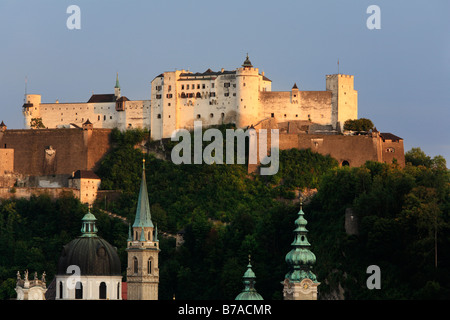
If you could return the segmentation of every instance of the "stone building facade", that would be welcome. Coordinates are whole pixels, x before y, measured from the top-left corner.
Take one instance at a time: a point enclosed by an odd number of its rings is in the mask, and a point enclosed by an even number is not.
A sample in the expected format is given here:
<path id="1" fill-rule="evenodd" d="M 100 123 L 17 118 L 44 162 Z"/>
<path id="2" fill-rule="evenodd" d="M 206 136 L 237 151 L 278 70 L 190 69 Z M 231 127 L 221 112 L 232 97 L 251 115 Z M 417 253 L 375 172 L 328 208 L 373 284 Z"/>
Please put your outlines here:
<path id="1" fill-rule="evenodd" d="M 117 77 L 113 94 L 93 94 L 87 102 L 75 103 L 42 103 L 40 94 L 27 94 L 22 108 L 25 128 L 30 128 L 34 119 L 40 119 L 44 128 L 68 128 L 79 127 L 88 120 L 97 128 L 118 128 L 122 130 L 130 128 L 146 128 L 150 130 L 152 139 L 157 140 L 168 138 L 178 129 L 193 129 L 193 121 L 202 121 L 203 126 L 217 125 L 224 123 L 234 123 L 239 128 L 250 126 L 264 119 L 273 118 L 280 122 L 294 120 L 303 120 L 322 125 L 329 125 L 335 130 L 340 131 L 346 119 L 357 119 L 358 110 L 357 99 L 357 92 L 354 88 L 354 79 L 352 75 L 335 74 L 326 76 L 326 91 L 301 91 L 295 83 L 290 91 L 271 91 L 272 83 L 259 68 L 253 67 L 248 55 L 242 66 L 230 71 L 226 70 L 214 71 L 209 69 L 204 72 L 193 73 L 185 70 L 163 72 L 152 80 L 150 100 L 131 100 L 121 95 L 119 82 Z"/>
<path id="2" fill-rule="evenodd" d="M 27 94 L 25 97 L 25 102 L 21 109 L 24 116 L 24 128 L 29 129 L 33 119 L 41 119 L 43 126 L 49 129 L 60 128 L 74 128 L 81 127 L 85 122 L 89 120 L 95 128 L 120 128 L 124 130 L 128 128 L 150 128 L 150 100 L 129 100 L 126 96 L 121 96 L 121 92 L 119 82 L 117 77 L 114 90 L 114 94 L 93 94 L 87 102 L 80 102 L 74 103 L 68 102 L 42 103 L 40 94 Z"/>
<path id="3" fill-rule="evenodd" d="M 338 74 L 326 76 L 326 91 L 300 91 L 296 83 L 290 91 L 271 91 L 272 81 L 251 64 L 248 55 L 242 66 L 232 71 L 223 70 L 216 72 L 209 69 L 202 73 L 194 73 L 183 70 L 179 71 L 164 72 L 152 80 L 151 107 L 151 134 L 153 139 L 170 138 L 173 132 L 178 129 L 193 129 L 193 121 L 201 121 L 203 126 L 215 125 L 225 123 L 235 123 L 238 128 L 248 127 L 255 124 L 264 119 L 272 118 L 279 122 L 298 120 L 303 120 L 322 125 L 330 125 L 334 130 L 341 131 L 346 119 L 357 119 L 357 92 L 354 88 L 354 76 Z"/>

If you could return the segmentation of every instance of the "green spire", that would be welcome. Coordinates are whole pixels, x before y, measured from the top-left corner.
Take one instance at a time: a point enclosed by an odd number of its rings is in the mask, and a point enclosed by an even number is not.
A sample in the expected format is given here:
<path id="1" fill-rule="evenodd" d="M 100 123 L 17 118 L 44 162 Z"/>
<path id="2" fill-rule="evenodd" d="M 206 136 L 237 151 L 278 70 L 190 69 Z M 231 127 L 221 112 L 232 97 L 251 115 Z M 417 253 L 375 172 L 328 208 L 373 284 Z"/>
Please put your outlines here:
<path id="1" fill-rule="evenodd" d="M 263 300 L 262 296 L 258 293 L 254 287 L 256 277 L 254 271 L 253 273 L 251 262 L 251 258 L 249 254 L 249 262 L 247 266 L 247 271 L 245 272 L 243 277 L 244 289 L 235 299 L 236 300 Z"/>
<path id="2" fill-rule="evenodd" d="M 118 73 L 117 71 L 116 78 L 116 83 L 115 88 L 120 88 L 118 74 Z"/>
<path id="3" fill-rule="evenodd" d="M 90 212 L 90 207 L 87 214 L 82 218 L 82 226 L 81 230 L 82 234 L 81 237 L 95 237 L 98 235 L 96 234 L 98 230 L 95 224 L 96 219 L 94 215 Z"/>
<path id="4" fill-rule="evenodd" d="M 143 167 L 141 184 L 137 207 L 135 220 L 133 226 L 133 227 L 149 227 L 154 228 L 151 218 L 149 202 L 146 182 L 145 173 L 145 159 L 143 159 Z"/>
<path id="5" fill-rule="evenodd" d="M 296 227 L 294 231 L 295 235 L 295 238 L 291 245 L 294 248 L 286 255 L 285 260 L 292 269 L 286 274 L 286 278 L 294 282 L 299 282 L 305 278 L 310 278 L 313 282 L 317 282 L 316 276 L 311 270 L 316 261 L 314 253 L 309 250 L 310 244 L 307 239 L 308 230 L 306 229 L 307 221 L 304 217 L 304 213 L 302 209 L 302 200 L 300 206 L 299 216 L 295 222 Z"/>

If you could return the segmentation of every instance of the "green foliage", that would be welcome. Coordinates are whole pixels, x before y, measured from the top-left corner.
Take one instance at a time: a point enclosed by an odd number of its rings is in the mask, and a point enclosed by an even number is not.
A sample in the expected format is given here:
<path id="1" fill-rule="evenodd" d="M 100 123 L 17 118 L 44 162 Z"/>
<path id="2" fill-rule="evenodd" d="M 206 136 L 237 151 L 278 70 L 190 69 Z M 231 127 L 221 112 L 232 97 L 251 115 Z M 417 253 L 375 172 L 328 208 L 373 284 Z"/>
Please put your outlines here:
<path id="1" fill-rule="evenodd" d="M 313 271 L 320 281 L 319 298 L 374 299 L 450 299 L 450 180 L 445 163 L 439 156 L 429 161 L 420 152 L 410 151 L 412 161 L 404 168 L 371 161 L 358 168 L 338 167 L 336 160 L 307 150 L 288 150 L 280 152 L 280 171 L 274 176 L 248 176 L 246 165 L 177 165 L 143 153 L 137 146 L 147 139 L 147 133 L 117 131 L 112 136 L 116 147 L 102 160 L 97 173 L 102 179 L 102 187 L 112 190 L 122 190 L 122 197 L 108 204 L 108 210 L 134 221 L 143 158 L 153 221 L 160 232 L 160 299 L 234 299 L 243 288 L 242 280 L 250 253 L 257 280 L 256 289 L 266 300 L 282 298 L 281 282 L 289 269 L 284 259 L 290 250 L 299 207 L 293 201 L 296 189 L 317 188 L 318 192 L 303 209 L 308 223 L 308 239 L 317 258 Z M 82 217 L 88 209 L 68 195 L 54 201 L 44 195 L 26 200 L 5 200 L 0 203 L 0 297 L 6 299 L 15 295 L 13 289 L 16 270 L 46 271 L 48 281 L 52 280 L 62 246 L 79 235 Z M 100 212 L 94 207 L 93 212 L 98 220 L 99 235 L 118 248 L 125 282 L 127 225 Z M 381 268 L 382 290 L 370 290 L 366 288 L 367 267 L 375 264 Z M 352 208 L 358 219 L 358 235 L 348 235 L 345 231 L 345 208 Z M 174 235 L 183 229 L 185 243 L 176 249 Z"/>
<path id="2" fill-rule="evenodd" d="M 87 208 L 71 195 L 64 195 L 54 201 L 45 195 L 33 196 L 28 200 L 21 199 L 3 200 L 0 204 L 0 240 L 2 244 L 0 248 L 0 299 L 6 299 L 15 298 L 15 277 L 18 270 L 22 273 L 27 269 L 31 272 L 36 272 L 40 275 L 45 271 L 47 275 L 47 285 L 49 285 L 55 275 L 57 263 L 63 246 L 80 235 L 81 219 L 87 212 Z M 94 209 L 100 236 L 119 248 L 126 248 L 127 227 L 122 221 L 108 217 Z M 127 257 L 122 254 L 122 262 Z M 125 270 L 126 264 L 122 265 L 122 270 Z"/>
<path id="3" fill-rule="evenodd" d="M 42 121 L 42 118 L 32 118 L 30 121 L 30 128 L 35 129 L 37 129 L 46 128 Z"/>
<path id="4" fill-rule="evenodd" d="M 344 130 L 347 130 L 361 132 L 366 132 L 374 128 L 374 126 L 373 122 L 369 119 L 363 118 L 359 118 L 361 119 L 350 119 L 345 121 L 344 126 Z"/>

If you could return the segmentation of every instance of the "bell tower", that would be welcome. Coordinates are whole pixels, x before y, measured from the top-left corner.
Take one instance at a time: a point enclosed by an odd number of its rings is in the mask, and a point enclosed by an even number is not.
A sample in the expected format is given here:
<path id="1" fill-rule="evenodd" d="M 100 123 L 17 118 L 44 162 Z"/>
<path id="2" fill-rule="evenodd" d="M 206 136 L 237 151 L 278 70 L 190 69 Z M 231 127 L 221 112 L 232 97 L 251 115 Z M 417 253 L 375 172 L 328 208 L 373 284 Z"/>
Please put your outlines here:
<path id="1" fill-rule="evenodd" d="M 295 220 L 296 229 L 294 230 L 295 236 L 294 240 L 291 245 L 294 248 L 286 255 L 285 260 L 290 268 L 289 272 L 285 275 L 285 280 L 281 283 L 284 285 L 283 294 L 284 300 L 317 300 L 318 287 L 320 284 L 317 280 L 316 276 L 312 271 L 312 266 L 315 264 L 316 260 L 314 253 L 309 250 L 310 244 L 307 239 L 306 235 L 308 231 L 306 228 L 307 221 L 304 217 L 304 213 L 302 209 L 302 202 L 300 205 L 299 217 Z"/>
<path id="2" fill-rule="evenodd" d="M 145 160 L 144 158 L 142 177 L 137 207 L 135 220 L 132 226 L 129 226 L 129 236 L 127 242 L 128 261 L 127 274 L 127 300 L 158 300 L 159 272 L 159 267 L 158 258 L 160 250 L 157 235 L 157 228 L 155 229 L 151 219 L 150 209 L 145 174 Z"/>

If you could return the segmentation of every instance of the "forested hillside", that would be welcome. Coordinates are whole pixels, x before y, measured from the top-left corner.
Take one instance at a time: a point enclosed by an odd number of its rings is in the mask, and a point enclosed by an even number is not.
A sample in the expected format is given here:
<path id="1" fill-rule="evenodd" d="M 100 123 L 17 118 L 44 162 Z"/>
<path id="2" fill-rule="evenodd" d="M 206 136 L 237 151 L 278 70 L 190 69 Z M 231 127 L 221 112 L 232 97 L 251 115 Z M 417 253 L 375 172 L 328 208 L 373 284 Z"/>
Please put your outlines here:
<path id="1" fill-rule="evenodd" d="M 98 220 L 99 235 L 118 248 L 125 282 L 127 225 L 100 212 L 106 205 L 109 210 L 133 222 L 142 171 L 142 158 L 146 159 L 146 174 L 153 221 L 161 232 L 173 235 L 184 229 L 185 243 L 177 249 L 173 237 L 160 236 L 160 299 L 209 299 L 233 299 L 243 289 L 242 280 L 250 253 L 256 277 L 256 289 L 266 299 L 282 299 L 282 282 L 287 271 L 285 256 L 290 250 L 299 204 L 296 194 L 305 190 L 317 189 L 315 196 L 307 200 L 303 207 L 308 224 L 308 238 L 317 259 L 314 270 L 320 282 L 318 299 L 450 299 L 449 174 L 443 157 L 430 158 L 419 149 L 413 149 L 406 154 L 408 164 L 404 170 L 393 165 L 370 162 L 359 168 L 339 167 L 334 159 L 306 150 L 288 150 L 280 152 L 280 171 L 274 176 L 248 176 L 246 165 L 177 165 L 143 152 L 135 146 L 149 136 L 143 131 L 130 131 L 124 134 L 114 130 L 112 136 L 115 147 L 103 160 L 97 172 L 102 179 L 102 188 L 124 191 L 119 199 L 106 204 L 100 201 L 92 210 Z M 42 195 L 28 200 L 2 200 L 0 207 L 0 299 L 14 298 L 15 277 L 17 270 L 46 271 L 48 283 L 53 277 L 62 246 L 80 234 L 81 218 L 88 209 L 70 195 L 54 201 Z M 381 269 L 381 289 L 368 290 L 366 268 L 375 264 Z M 348 235 L 345 231 L 345 208 L 352 208 L 359 221 L 358 235 Z M 166 143 L 166 152 L 174 144 Z"/>

